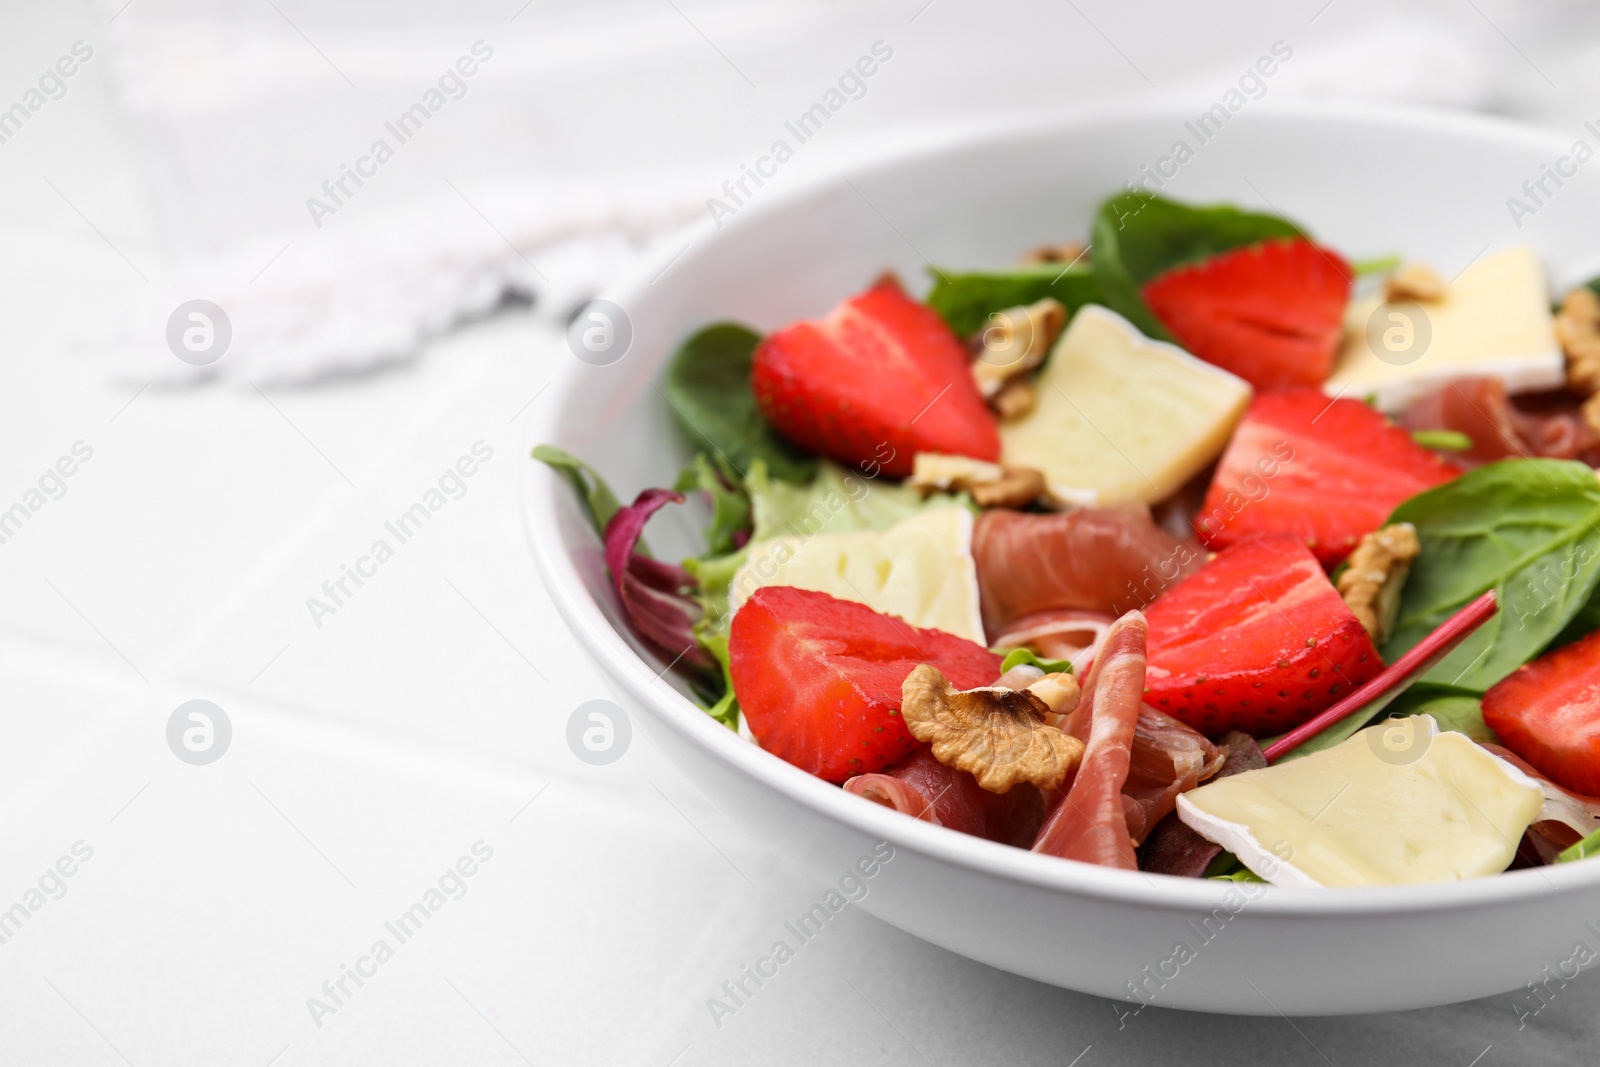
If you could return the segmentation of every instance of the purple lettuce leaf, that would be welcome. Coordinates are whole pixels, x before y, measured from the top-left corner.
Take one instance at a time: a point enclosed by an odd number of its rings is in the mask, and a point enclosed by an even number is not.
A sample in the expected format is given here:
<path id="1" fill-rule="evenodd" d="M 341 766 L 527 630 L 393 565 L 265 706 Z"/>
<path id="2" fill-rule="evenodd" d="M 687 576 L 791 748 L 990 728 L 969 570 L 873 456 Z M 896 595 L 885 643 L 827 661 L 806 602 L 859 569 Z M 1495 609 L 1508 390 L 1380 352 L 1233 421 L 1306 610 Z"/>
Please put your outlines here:
<path id="1" fill-rule="evenodd" d="M 684 503 L 684 495 L 666 489 L 645 489 L 632 504 L 619 508 L 606 525 L 603 536 L 606 562 L 623 608 L 635 634 L 673 658 L 673 662 L 706 674 L 720 670 L 712 657 L 701 648 L 692 631 L 703 610 L 692 595 L 698 583 L 683 567 L 654 559 L 635 550 L 649 519 L 667 503 Z"/>

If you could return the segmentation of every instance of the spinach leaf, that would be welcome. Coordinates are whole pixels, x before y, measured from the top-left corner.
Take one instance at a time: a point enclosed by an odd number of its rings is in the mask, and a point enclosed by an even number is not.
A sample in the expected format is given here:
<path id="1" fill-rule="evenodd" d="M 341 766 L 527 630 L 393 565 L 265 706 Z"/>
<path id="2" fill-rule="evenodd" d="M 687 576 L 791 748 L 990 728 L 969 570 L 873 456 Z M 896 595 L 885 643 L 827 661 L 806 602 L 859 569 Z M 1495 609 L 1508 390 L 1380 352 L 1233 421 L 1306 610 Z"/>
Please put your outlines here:
<path id="1" fill-rule="evenodd" d="M 1400 693 L 1371 703 L 1280 756 L 1276 762 L 1280 764 L 1329 748 L 1347 739 L 1360 730 L 1381 720 L 1420 714 L 1430 715 L 1437 721 L 1440 731 L 1459 731 L 1475 740 L 1498 743 L 1499 739 L 1482 719 L 1480 693 L 1457 687 L 1419 681 Z M 1269 744 L 1272 739 L 1265 739 L 1262 745 Z"/>
<path id="2" fill-rule="evenodd" d="M 1097 211 L 1092 230 L 1092 267 L 1102 302 L 1125 317 L 1154 339 L 1173 339 L 1155 318 L 1142 299 L 1141 286 L 1157 275 L 1176 266 L 1204 260 L 1220 253 L 1271 238 L 1305 236 L 1300 226 L 1276 216 L 1245 212 L 1228 205 L 1197 207 L 1130 190 L 1107 199 Z"/>
<path id="3" fill-rule="evenodd" d="M 1462 607 L 1492 587 L 1499 592 L 1501 610 L 1429 674 L 1426 680 L 1480 693 L 1543 651 L 1588 604 L 1600 579 L 1600 483 L 1593 469 L 1579 462 L 1547 459 L 1514 459 L 1484 466 L 1402 503 L 1388 521 L 1413 523 L 1422 545 L 1403 592 L 1397 626 L 1381 651 L 1391 663 Z"/>
<path id="4" fill-rule="evenodd" d="M 928 305 L 939 314 L 959 337 L 966 338 L 982 329 L 992 314 L 1053 296 L 1067 309 L 1069 316 L 1080 307 L 1098 300 L 1096 282 L 1091 266 L 1084 262 L 1067 266 L 1047 263 L 989 272 L 955 273 L 932 268 L 937 281 L 927 299 Z"/>
<path id="5" fill-rule="evenodd" d="M 1393 718 L 1405 714 L 1427 714 L 1435 719 L 1440 730 L 1459 732 L 1478 742 L 1500 743 L 1499 737 L 1484 721 L 1481 708 L 1481 697 L 1474 693 L 1445 692 L 1441 691 L 1431 694 L 1424 693 L 1419 702 L 1405 710 L 1394 713 Z"/>
<path id="6" fill-rule="evenodd" d="M 1600 585 L 1597 585 L 1595 592 L 1551 643 L 1551 648 L 1559 647 L 1580 639 L 1600 628 Z"/>
<path id="7" fill-rule="evenodd" d="M 583 461 L 553 445 L 541 444 L 532 449 L 532 457 L 548 465 L 567 480 L 577 494 L 597 534 L 603 537 L 605 527 L 620 506 L 617 498 L 603 478 Z"/>
<path id="8" fill-rule="evenodd" d="M 704 491 L 712 502 L 712 518 L 708 532 L 708 556 L 718 556 L 735 550 L 735 535 L 750 528 L 751 508 L 749 498 L 737 483 L 732 484 L 712 463 L 704 453 L 700 453 L 680 474 L 672 489 L 679 492 Z"/>
<path id="9" fill-rule="evenodd" d="M 805 482 L 815 468 L 816 458 L 784 440 L 763 418 L 749 384 L 753 355 L 761 336 L 736 323 L 720 323 L 705 327 L 686 340 L 674 356 L 667 371 L 664 392 L 685 432 L 703 449 L 731 467 L 741 478 L 757 458 L 764 460 L 773 477 L 792 482 Z"/>

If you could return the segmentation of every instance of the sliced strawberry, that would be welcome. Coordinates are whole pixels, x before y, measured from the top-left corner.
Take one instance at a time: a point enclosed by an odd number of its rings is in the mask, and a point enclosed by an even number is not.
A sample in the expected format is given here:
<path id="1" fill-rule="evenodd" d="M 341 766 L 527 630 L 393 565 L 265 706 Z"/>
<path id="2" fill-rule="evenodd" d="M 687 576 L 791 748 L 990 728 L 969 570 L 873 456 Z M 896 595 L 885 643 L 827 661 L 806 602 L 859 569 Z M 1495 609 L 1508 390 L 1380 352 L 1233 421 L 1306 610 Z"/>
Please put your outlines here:
<path id="1" fill-rule="evenodd" d="M 1396 506 L 1411 496 L 1458 476 L 1460 469 L 1420 446 L 1370 406 L 1356 399 L 1329 399 L 1319 389 L 1300 388 L 1259 395 L 1247 411 L 1220 462 L 1194 527 L 1209 547 L 1219 548 L 1262 535 L 1291 534 L 1307 543 L 1325 567 L 1342 561 L 1364 535 L 1381 527 Z"/>
<path id="2" fill-rule="evenodd" d="M 1146 702 L 1213 737 L 1233 728 L 1257 735 L 1275 734 L 1299 725 L 1378 673 L 1384 666 L 1367 632 L 1341 598 L 1313 555 L 1296 537 L 1278 536 L 1245 541 L 1220 553 L 1211 562 L 1157 599 L 1146 611 L 1149 627 Z"/>
<path id="3" fill-rule="evenodd" d="M 1180 266 L 1154 277 L 1141 292 L 1152 313 L 1190 353 L 1244 378 L 1258 389 L 1321 384 L 1330 374 L 1340 337 L 1353 274 L 1341 256 L 1302 238 L 1282 238 L 1230 251 L 1195 264 Z"/>
<path id="4" fill-rule="evenodd" d="M 1547 654 L 1523 666 L 1489 689 L 1481 701 L 1484 722 L 1499 735 L 1504 745 L 1565 789 L 1592 796 L 1600 793 L 1600 631 Z"/>
<path id="5" fill-rule="evenodd" d="M 835 783 L 890 766 L 923 746 L 911 736 L 899 714 L 903 679 L 919 664 L 932 663 L 959 689 L 991 684 L 999 677 L 1001 658 L 965 638 L 919 627 L 853 602 L 790 587 L 770 586 L 758 589 L 733 617 L 729 647 L 730 671 L 735 692 L 751 730 L 764 748 L 801 769 Z"/>
<path id="6" fill-rule="evenodd" d="M 996 423 L 972 379 L 967 351 L 937 313 L 909 297 L 891 278 L 840 304 L 823 319 L 798 322 L 765 338 L 755 351 L 751 383 L 760 409 L 769 422 L 794 443 L 852 466 L 901 477 L 911 473 L 914 455 L 920 451 L 965 455 L 989 461 L 999 460 L 1000 444 Z"/>

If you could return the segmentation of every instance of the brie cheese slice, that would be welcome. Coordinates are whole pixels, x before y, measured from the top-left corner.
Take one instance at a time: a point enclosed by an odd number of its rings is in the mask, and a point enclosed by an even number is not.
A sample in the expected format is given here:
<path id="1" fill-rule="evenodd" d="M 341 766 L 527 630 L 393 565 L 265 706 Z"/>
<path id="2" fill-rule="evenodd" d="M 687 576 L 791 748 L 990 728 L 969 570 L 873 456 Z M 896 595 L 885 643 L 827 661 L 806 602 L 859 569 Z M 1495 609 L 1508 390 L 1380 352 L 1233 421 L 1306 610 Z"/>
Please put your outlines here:
<path id="1" fill-rule="evenodd" d="M 1126 319 L 1103 307 L 1089 304 L 1076 313 L 1035 382 L 1037 405 L 1029 415 L 1001 426 L 1002 466 L 1040 469 L 1056 498 L 1080 504 L 1138 501 L 1153 503 L 1167 498 L 1220 454 L 1252 395 L 1249 383 L 1168 343 L 1147 339 Z"/>
<path id="2" fill-rule="evenodd" d="M 1378 408 L 1394 413 L 1451 378 L 1468 375 L 1499 378 L 1512 394 L 1558 388 L 1565 383 L 1565 362 L 1555 335 L 1549 290 L 1541 266 L 1531 246 L 1520 245 L 1486 255 L 1468 267 L 1448 286 L 1447 295 L 1440 301 L 1388 304 L 1378 295 L 1353 300 L 1346 312 L 1344 341 L 1334 371 L 1324 387 L 1328 395 L 1375 396 Z"/>
<path id="3" fill-rule="evenodd" d="M 917 626 L 937 629 L 986 645 L 980 612 L 976 567 L 970 551 L 974 517 L 964 505 L 929 508 L 882 530 L 816 534 L 808 537 L 780 537 L 751 543 L 747 559 L 735 574 L 730 589 L 730 609 L 735 613 L 756 589 L 768 585 L 787 586 L 826 593 L 840 599 L 862 603 L 880 612 L 897 616 Z"/>
<path id="4" fill-rule="evenodd" d="M 1457 732 L 1440 732 L 1430 715 L 1385 720 L 1328 749 L 1286 763 L 1222 778 L 1178 797 L 1178 817 L 1200 835 L 1234 853 L 1255 874 L 1276 885 L 1290 887 L 1390 885 L 1468 879 L 1498 873 L 1510 865 L 1520 838 L 1544 805 L 1538 782 Z"/>

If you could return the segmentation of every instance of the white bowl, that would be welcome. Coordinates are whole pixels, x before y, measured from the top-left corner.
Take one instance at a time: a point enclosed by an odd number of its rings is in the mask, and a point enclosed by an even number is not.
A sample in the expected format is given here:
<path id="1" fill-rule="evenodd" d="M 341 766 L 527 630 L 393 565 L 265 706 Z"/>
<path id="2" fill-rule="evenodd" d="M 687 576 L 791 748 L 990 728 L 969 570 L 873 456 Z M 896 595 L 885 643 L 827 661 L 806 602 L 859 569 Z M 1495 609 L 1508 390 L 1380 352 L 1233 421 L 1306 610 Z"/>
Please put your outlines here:
<path id="1" fill-rule="evenodd" d="M 626 635 L 592 534 L 566 485 L 537 463 L 528 462 L 524 512 L 538 566 L 556 605 L 637 721 L 704 794 L 764 842 L 832 886 L 883 841 L 895 852 L 867 881 L 861 908 L 919 937 L 1007 972 L 1138 1004 L 1246 1014 L 1340 1014 L 1431 1006 L 1513 990 L 1560 969 L 1580 940 L 1600 949 L 1600 861 L 1521 871 L 1463 883 L 1357 890 L 1252 889 L 1251 900 L 1230 883 L 1130 873 L 1032 854 L 900 816 L 801 772 L 713 722 L 662 675 L 665 664 Z M 667 485 L 689 454 L 654 383 L 678 341 L 705 322 L 733 318 L 763 331 L 822 312 L 890 267 L 907 279 L 924 278 L 927 257 L 950 269 L 1002 265 L 1042 242 L 1086 235 L 1096 203 L 1192 136 L 1183 113 L 1145 111 L 1007 131 L 880 163 L 781 197 L 764 189 L 719 231 L 708 220 L 605 296 L 626 310 L 635 332 L 630 350 L 613 366 L 574 365 L 557 383 L 534 437 L 567 447 L 602 471 L 626 500 L 645 486 Z M 1571 147 L 1567 138 L 1484 118 L 1426 110 L 1265 101 L 1248 104 L 1185 165 L 1163 191 L 1190 202 L 1230 201 L 1285 213 L 1355 260 L 1399 251 L 1453 274 L 1488 247 L 1532 240 L 1558 283 L 1571 283 L 1600 259 L 1600 199 L 1584 174 L 1515 227 L 1506 200 Z M 670 558 L 700 550 L 690 509 L 671 508 L 648 533 L 659 555 Z"/>

